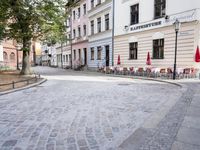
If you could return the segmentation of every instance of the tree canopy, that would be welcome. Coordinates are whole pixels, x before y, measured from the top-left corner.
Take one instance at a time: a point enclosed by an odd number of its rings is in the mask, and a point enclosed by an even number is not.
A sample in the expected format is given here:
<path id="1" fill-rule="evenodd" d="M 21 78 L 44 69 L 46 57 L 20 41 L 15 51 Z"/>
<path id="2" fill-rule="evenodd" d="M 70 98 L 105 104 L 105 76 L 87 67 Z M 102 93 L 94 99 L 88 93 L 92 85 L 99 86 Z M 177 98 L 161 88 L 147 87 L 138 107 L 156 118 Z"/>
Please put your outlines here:
<path id="1" fill-rule="evenodd" d="M 73 5 L 73 1 L 66 6 L 66 0 L 0 0 L 0 38 L 8 38 L 13 39 L 22 44 L 23 48 L 22 47 L 23 53 L 22 74 L 30 74 L 29 54 L 31 41 L 38 39 L 44 40 L 52 37 L 56 38 L 60 36 L 65 33 L 65 28 L 64 23 L 68 14 L 65 10 Z"/>

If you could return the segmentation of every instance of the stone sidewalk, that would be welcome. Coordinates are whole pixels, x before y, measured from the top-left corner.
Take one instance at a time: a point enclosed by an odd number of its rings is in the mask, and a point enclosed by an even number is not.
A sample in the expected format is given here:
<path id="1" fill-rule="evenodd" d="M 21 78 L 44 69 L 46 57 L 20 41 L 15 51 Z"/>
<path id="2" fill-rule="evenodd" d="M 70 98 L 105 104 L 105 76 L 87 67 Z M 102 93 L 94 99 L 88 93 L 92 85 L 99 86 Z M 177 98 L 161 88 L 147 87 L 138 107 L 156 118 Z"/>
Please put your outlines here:
<path id="1" fill-rule="evenodd" d="M 189 81 L 181 83 L 185 85 L 185 90 L 181 97 L 162 119 L 161 119 L 157 125 L 152 122 L 156 119 L 152 118 L 147 121 L 146 125 L 138 129 L 118 147 L 121 150 L 200 150 L 200 91 L 200 83 L 189 83 Z"/>

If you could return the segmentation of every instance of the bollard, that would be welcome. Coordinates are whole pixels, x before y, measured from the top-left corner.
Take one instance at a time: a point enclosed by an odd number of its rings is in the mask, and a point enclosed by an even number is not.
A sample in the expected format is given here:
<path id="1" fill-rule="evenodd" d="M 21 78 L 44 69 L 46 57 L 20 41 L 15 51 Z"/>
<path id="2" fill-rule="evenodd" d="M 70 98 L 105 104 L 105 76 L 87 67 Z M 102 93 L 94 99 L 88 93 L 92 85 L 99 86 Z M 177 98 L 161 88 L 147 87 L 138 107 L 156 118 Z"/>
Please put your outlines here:
<path id="1" fill-rule="evenodd" d="M 13 80 L 12 84 L 13 90 L 15 87 L 15 82 Z"/>

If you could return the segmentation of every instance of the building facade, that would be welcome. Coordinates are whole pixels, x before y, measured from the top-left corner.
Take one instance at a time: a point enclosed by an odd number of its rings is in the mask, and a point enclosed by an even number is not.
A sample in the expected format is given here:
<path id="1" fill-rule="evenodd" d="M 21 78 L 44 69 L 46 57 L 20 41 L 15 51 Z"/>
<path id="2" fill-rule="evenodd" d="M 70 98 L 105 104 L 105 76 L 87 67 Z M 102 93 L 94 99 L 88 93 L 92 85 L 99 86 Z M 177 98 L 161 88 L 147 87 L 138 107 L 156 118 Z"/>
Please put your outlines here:
<path id="1" fill-rule="evenodd" d="M 0 64 L 2 68 L 16 69 L 17 63 L 17 55 L 16 42 L 12 40 L 2 40 L 0 43 Z M 20 67 L 22 63 L 22 52 L 20 51 L 18 51 L 18 55 L 19 61 Z"/>
<path id="2" fill-rule="evenodd" d="M 88 65 L 89 69 L 95 69 L 95 70 L 99 68 L 108 66 L 112 66 L 112 0 L 88 0 L 88 5 L 89 9 L 88 13 L 89 23 L 89 32 L 88 59 Z"/>
<path id="3" fill-rule="evenodd" d="M 71 25 L 72 41 L 72 58 L 73 68 L 75 68 L 82 65 L 85 66 L 89 65 L 88 64 L 88 4 L 86 0 L 77 0 L 77 5 L 76 7 L 72 9 Z"/>
<path id="4" fill-rule="evenodd" d="M 200 16 L 200 1 L 194 0 L 175 0 L 131 0 L 116 0 L 115 3 L 115 25 L 114 52 L 114 62 L 116 66 L 118 57 L 119 55 L 121 59 L 121 65 L 125 67 L 146 67 L 147 54 L 149 51 L 152 61 L 152 67 L 164 68 L 173 67 L 174 62 L 175 44 L 175 35 L 174 22 L 178 19 L 181 23 L 181 24 L 178 36 L 177 66 L 177 67 L 181 68 L 192 67 L 198 67 L 194 60 L 194 58 L 197 46 L 200 45 L 200 22 L 199 24 Z"/>

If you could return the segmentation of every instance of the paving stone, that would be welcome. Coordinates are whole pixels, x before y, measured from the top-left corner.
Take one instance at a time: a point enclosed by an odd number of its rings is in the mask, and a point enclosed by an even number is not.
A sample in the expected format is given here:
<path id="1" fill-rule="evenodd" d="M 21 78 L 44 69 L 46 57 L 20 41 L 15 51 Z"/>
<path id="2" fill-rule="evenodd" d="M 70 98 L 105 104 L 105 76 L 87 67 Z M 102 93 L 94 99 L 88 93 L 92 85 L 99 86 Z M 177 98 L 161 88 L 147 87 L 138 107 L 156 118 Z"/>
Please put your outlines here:
<path id="1" fill-rule="evenodd" d="M 172 149 L 170 150 L 200 150 L 200 146 L 196 145 L 188 144 L 180 142 L 175 141 L 173 145 L 172 144 Z"/>
<path id="2" fill-rule="evenodd" d="M 17 144 L 17 140 L 8 140 L 10 141 L 5 141 L 3 145 L 1 146 L 6 147 L 11 146 L 12 147 L 16 145 Z"/>
<path id="3" fill-rule="evenodd" d="M 183 127 L 181 127 L 178 133 L 177 137 L 177 141 L 178 141 L 190 144 L 199 145 L 200 147 L 200 141 L 199 143 L 200 139 L 200 129 L 195 129 Z"/>
<path id="4" fill-rule="evenodd" d="M 11 149 L 23 146 L 25 150 L 51 149 L 78 150 L 79 147 L 91 150 L 100 150 L 109 149 L 116 150 L 117 146 L 123 142 L 128 136 L 141 127 L 144 122 L 151 114 L 155 112 L 169 100 L 176 101 L 180 99 L 183 92 L 173 85 L 151 81 L 147 81 L 108 77 L 98 73 L 78 72 L 45 67 L 34 67 L 35 71 L 43 75 L 49 80 L 41 86 L 1 96 L 0 105 L 0 147 L 7 141 L 16 139 L 17 143 Z M 175 133 L 179 125 L 179 118 L 183 118 L 181 115 L 182 110 L 186 110 L 184 106 L 190 103 L 190 94 L 185 95 L 187 100 L 183 102 L 177 110 L 166 119 L 172 122 L 165 122 L 160 125 L 159 131 L 163 130 L 163 135 L 156 131 L 156 135 L 161 135 L 163 139 L 166 132 Z M 151 143 L 152 149 L 155 145 Z M 154 139 L 162 143 L 159 139 Z M 16 98 L 15 102 L 12 98 Z"/>
<path id="5" fill-rule="evenodd" d="M 189 128 L 200 129 L 200 117 L 198 117 L 186 116 L 183 122 L 182 126 Z"/>

